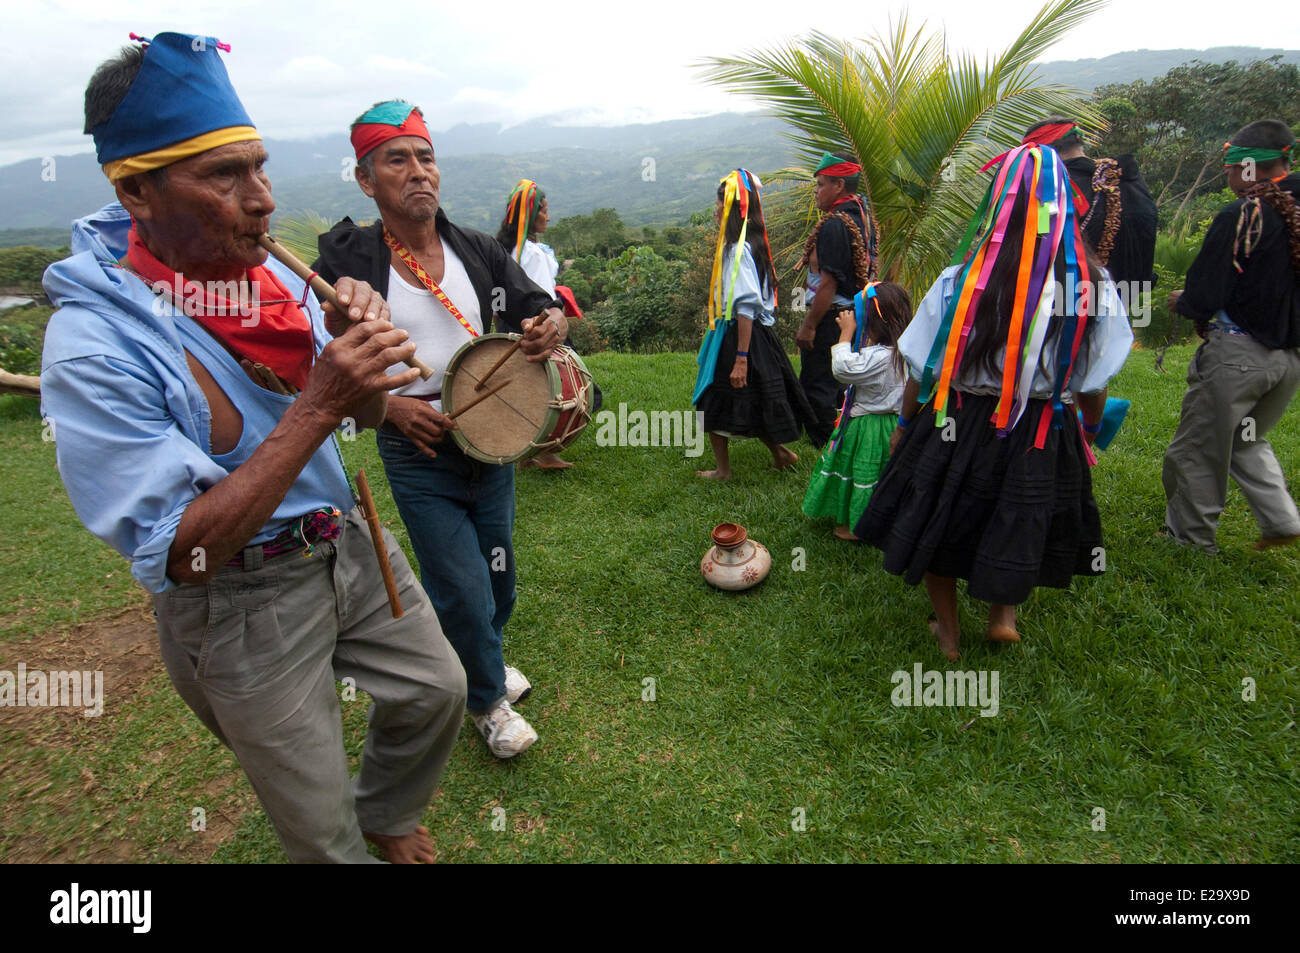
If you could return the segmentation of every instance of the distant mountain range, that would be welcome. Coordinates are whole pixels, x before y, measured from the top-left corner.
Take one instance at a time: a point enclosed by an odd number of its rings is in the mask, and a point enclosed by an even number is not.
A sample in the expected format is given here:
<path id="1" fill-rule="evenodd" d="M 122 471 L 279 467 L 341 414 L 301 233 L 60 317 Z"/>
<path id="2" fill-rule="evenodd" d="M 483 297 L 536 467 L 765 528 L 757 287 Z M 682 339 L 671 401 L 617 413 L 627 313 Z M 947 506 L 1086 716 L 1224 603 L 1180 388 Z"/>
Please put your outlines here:
<path id="1" fill-rule="evenodd" d="M 792 155 L 781 122 L 759 113 L 729 113 L 711 117 L 615 127 L 574 127 L 540 119 L 507 128 L 494 124 L 464 124 L 434 134 L 446 210 L 458 223 L 494 231 L 511 187 L 523 176 L 537 180 L 549 196 L 552 220 L 613 206 L 629 226 L 684 223 L 692 211 L 709 207 L 717 178 L 740 165 L 762 174 L 790 165 Z M 114 195 L 90 153 L 56 158 L 52 171 L 43 160 L 27 160 L 0 169 L 0 247 L 17 244 L 59 245 L 67 242 L 68 222 L 110 202 Z M 343 132 L 310 140 L 267 140 L 278 217 L 311 210 L 332 221 L 345 215 L 366 219 L 374 217 L 374 206 L 344 174 L 352 156 L 347 137 Z M 1220 46 L 1205 50 L 1140 50 L 1099 58 L 1038 64 L 1045 80 L 1090 91 L 1100 85 L 1154 78 L 1181 64 L 1199 59 L 1206 62 L 1247 61 L 1278 55 L 1286 62 L 1300 63 L 1300 51 Z"/>

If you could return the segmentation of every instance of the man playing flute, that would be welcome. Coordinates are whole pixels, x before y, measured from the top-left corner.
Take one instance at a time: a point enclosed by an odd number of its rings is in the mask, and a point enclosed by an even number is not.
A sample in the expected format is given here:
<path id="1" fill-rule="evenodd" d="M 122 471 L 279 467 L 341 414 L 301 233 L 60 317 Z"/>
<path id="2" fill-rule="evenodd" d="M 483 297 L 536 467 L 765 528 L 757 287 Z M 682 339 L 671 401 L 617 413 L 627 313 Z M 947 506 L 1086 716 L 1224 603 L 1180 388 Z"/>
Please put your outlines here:
<path id="1" fill-rule="evenodd" d="M 73 224 L 72 256 L 50 267 L 44 286 L 58 309 L 48 324 L 42 367 L 43 414 L 53 423 L 60 474 L 81 521 L 130 561 L 132 574 L 153 597 L 162 656 L 176 690 L 205 725 L 236 754 L 291 860 L 298 862 L 368 862 L 367 839 L 391 862 L 431 862 L 435 851 L 420 825 L 459 731 L 466 689 L 463 670 L 398 545 L 384 536 L 406 614 L 393 620 L 371 540 L 354 498 L 333 433 L 340 425 L 374 426 L 385 418 L 388 390 L 414 380 L 415 370 L 387 371 L 415 353 L 406 333 L 392 325 L 384 299 L 364 282 L 343 278 L 334 286 L 347 315 L 324 311 L 298 278 L 258 246 L 274 209 L 261 141 L 231 85 L 214 39 L 165 32 L 101 65 L 86 88 L 86 128 L 119 201 Z M 350 780 L 335 679 L 347 679 L 374 699 L 360 769 Z"/>

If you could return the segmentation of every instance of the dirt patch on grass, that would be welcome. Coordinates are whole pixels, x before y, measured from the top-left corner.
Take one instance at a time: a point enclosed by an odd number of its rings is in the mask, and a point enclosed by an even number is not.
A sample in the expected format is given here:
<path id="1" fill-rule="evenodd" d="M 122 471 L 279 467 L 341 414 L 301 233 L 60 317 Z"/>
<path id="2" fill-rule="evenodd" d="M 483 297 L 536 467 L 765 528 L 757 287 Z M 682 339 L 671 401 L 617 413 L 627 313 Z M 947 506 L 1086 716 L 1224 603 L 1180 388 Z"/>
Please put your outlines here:
<path id="1" fill-rule="evenodd" d="M 103 774 L 121 753 L 119 736 L 156 692 L 172 692 L 159 653 L 151 605 L 145 601 L 125 611 L 30 638 L 0 641 L 0 691 L 9 691 L 8 703 L 0 706 L 0 746 L 6 751 L 0 817 L 0 862 L 142 862 L 165 857 L 188 862 L 204 862 L 237 829 L 244 814 L 257 807 L 255 797 L 238 769 L 226 771 L 186 792 L 187 802 L 209 804 L 205 830 L 192 836 L 168 837 L 165 843 L 138 843 L 131 835 L 138 813 L 156 814 L 175 799 L 174 779 L 157 773 L 125 797 L 109 786 Z M 16 705 L 19 672 L 26 672 L 25 700 L 30 698 L 32 674 L 45 683 L 45 704 Z M 50 705 L 77 697 L 49 673 L 78 672 L 79 705 Z M 160 773 L 166 768 L 167 750 L 140 751 L 135 765 L 152 762 Z M 207 733 L 196 721 L 181 730 L 195 739 Z M 82 818 L 95 821 L 70 832 L 64 818 Z M 102 692 L 91 687 L 98 679 L 102 677 Z M 88 717 L 86 709 L 103 711 Z"/>
<path id="2" fill-rule="evenodd" d="M 23 706 L 0 704 L 0 728 L 21 728 L 35 731 L 44 738 L 68 732 L 76 723 L 108 723 L 107 717 L 126 709 L 153 676 L 163 671 L 152 612 L 147 606 L 137 606 L 115 615 L 81 624 L 69 630 L 47 632 L 29 639 L 8 640 L 0 644 L 0 672 L 10 672 L 16 679 L 22 665 L 28 673 L 102 673 L 102 713 L 88 718 L 86 712 L 90 683 L 79 687 L 80 707 L 43 704 Z M 51 679 L 37 678 L 47 683 L 43 692 L 48 703 L 59 689 L 48 684 Z M 78 683 L 92 681 L 83 677 Z"/>

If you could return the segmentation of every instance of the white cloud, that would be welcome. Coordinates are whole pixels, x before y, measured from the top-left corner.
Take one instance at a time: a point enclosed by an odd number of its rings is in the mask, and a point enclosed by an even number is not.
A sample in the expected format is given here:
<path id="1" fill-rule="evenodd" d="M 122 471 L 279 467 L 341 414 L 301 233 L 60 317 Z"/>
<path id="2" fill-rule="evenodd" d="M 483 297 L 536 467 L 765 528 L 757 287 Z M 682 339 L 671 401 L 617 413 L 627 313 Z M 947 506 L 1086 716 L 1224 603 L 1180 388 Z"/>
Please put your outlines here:
<path id="1" fill-rule="evenodd" d="M 701 82 L 693 65 L 707 55 L 733 55 L 774 46 L 818 28 L 853 38 L 887 30 L 889 18 L 907 7 L 910 25 L 945 29 L 949 47 L 982 54 L 1005 48 L 1041 8 L 1044 0 L 999 0 L 996 16 L 968 0 L 901 0 L 848 7 L 831 17 L 787 0 L 665 0 L 617 5 L 591 0 L 493 0 L 492 4 L 434 0 L 415 9 L 397 4 L 357 6 L 355 0 L 278 3 L 248 0 L 196 0 L 182 7 L 160 0 L 133 0 L 128 14 L 99 0 L 48 0 L 8 6 L 0 51 L 6 65 L 6 95 L 0 105 L 0 156 L 42 155 L 51 144 L 81 142 L 81 98 L 90 73 L 134 32 L 181 29 L 217 36 L 233 46 L 223 59 L 254 121 L 268 137 L 299 137 L 341 130 L 370 103 L 398 95 L 423 105 L 432 128 L 443 129 L 460 122 L 516 123 L 557 113 L 574 123 L 608 124 L 665 119 L 744 108 L 747 101 Z M 1051 50 L 1048 58 L 1098 57 L 1123 50 L 1240 44 L 1300 48 L 1300 20 L 1275 16 L 1262 34 L 1258 18 L 1228 16 L 1219 0 L 1157 0 L 1108 6 Z"/>
<path id="2" fill-rule="evenodd" d="M 430 76 L 438 78 L 446 78 L 445 74 L 439 69 L 427 64 L 405 59 L 380 55 L 372 55 L 367 62 L 369 67 L 376 69 L 422 76 Z"/>

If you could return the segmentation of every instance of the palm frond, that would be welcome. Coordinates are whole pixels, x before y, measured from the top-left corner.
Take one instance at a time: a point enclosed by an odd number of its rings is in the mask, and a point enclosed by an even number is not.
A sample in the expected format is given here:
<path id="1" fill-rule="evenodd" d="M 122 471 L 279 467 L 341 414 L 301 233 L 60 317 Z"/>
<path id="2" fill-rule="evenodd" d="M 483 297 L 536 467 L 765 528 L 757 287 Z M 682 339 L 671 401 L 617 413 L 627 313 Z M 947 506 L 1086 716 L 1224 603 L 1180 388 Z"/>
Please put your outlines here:
<path id="1" fill-rule="evenodd" d="M 727 57 L 710 57 L 696 64 L 704 80 L 763 102 L 790 127 L 787 134 L 799 159 L 811 168 L 823 151 L 850 148 L 863 164 L 862 187 L 881 226 L 881 270 L 916 294 L 923 292 L 945 264 L 990 181 L 977 170 L 989 159 L 1018 143 L 1025 128 L 1053 113 L 1071 114 L 1085 128 L 1100 128 L 1103 119 L 1079 91 L 1040 82 L 1031 62 L 1104 5 L 1107 0 L 1050 0 L 1004 52 L 981 62 L 969 54 L 947 55 L 941 35 L 910 24 L 904 12 L 882 32 L 860 41 L 845 41 L 819 31 L 772 49 Z M 772 207 L 778 233 L 787 234 L 791 223 L 816 220 L 809 187 L 790 188 Z M 784 266 L 795 261 L 803 245 L 788 241 L 775 255 Z M 779 172 L 779 181 L 808 183 L 810 172 L 796 169 Z"/>

